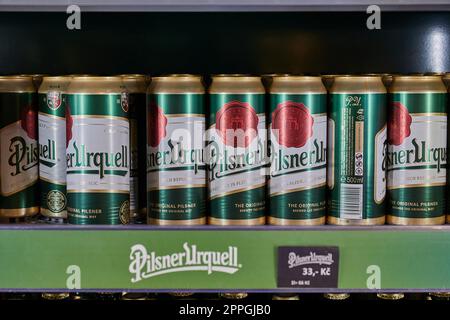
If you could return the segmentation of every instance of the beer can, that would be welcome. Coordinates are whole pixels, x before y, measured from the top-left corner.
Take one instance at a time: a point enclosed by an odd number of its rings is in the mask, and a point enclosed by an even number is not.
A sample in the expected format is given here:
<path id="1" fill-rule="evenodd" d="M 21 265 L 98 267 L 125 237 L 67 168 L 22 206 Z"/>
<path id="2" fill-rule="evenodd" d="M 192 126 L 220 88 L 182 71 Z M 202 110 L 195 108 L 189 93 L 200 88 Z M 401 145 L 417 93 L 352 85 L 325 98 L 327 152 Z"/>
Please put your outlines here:
<path id="1" fill-rule="evenodd" d="M 210 215 L 209 220 L 210 224 L 219 225 L 260 225 L 265 223 L 266 205 L 266 161 L 267 156 L 265 98 L 265 91 L 260 77 L 237 75 L 218 75 L 213 77 L 212 85 L 209 90 L 210 106 L 207 140 L 208 176 Z"/>
<path id="2" fill-rule="evenodd" d="M 0 76 L 0 193 L 0 217 L 16 218 L 35 215 L 39 212 L 38 177 L 38 166 L 39 154 L 38 150 L 37 105 L 35 89 L 31 77 L 21 76 Z"/>
<path id="3" fill-rule="evenodd" d="M 40 191 L 41 215 L 51 219 L 55 218 L 66 219 L 67 215 L 66 207 L 67 203 L 66 194 L 66 123 L 65 114 L 66 104 L 63 94 L 66 90 L 70 82 L 71 77 L 45 77 L 39 89 L 38 94 L 39 116 L 38 114 L 39 148 L 39 181 Z"/>
<path id="4" fill-rule="evenodd" d="M 386 138 L 387 134 L 386 125 L 386 91 L 380 76 L 338 76 L 335 80 L 330 91 L 330 101 L 328 131 L 328 162 L 327 180 L 329 191 L 328 206 L 329 210 L 328 223 L 342 225 L 368 225 L 385 224 L 386 167 Z"/>
<path id="5" fill-rule="evenodd" d="M 146 93 L 147 85 L 145 76 L 137 74 L 131 74 L 127 75 L 121 75 L 125 87 L 128 94 L 129 104 L 130 134 L 130 147 L 131 151 L 130 164 L 130 216 L 132 223 L 142 224 L 146 222 L 146 208 L 147 204 L 146 185 Z"/>
<path id="6" fill-rule="evenodd" d="M 160 225 L 197 225 L 206 223 L 206 168 L 203 155 L 205 124 L 204 87 L 200 76 L 184 74 L 176 74 L 153 78 L 147 92 L 147 128 L 148 132 L 147 141 L 147 207 L 148 223 Z"/>
<path id="7" fill-rule="evenodd" d="M 66 152 L 67 164 L 67 202 L 68 222 L 72 224 L 125 224 L 129 222 L 130 174 L 130 137 L 129 114 L 129 97 L 121 77 L 73 77 L 65 95 L 66 101 L 66 134 L 67 148 Z"/>
<path id="8" fill-rule="evenodd" d="M 268 219 L 269 224 L 280 225 L 316 225 L 325 223 L 326 209 L 326 181 L 327 117 L 327 92 L 320 77 L 310 76 L 275 76 L 270 89 L 269 137 L 270 141 L 270 171 L 268 183 L 268 191 L 270 199 L 270 213 Z"/>
<path id="9" fill-rule="evenodd" d="M 387 156 L 388 176 L 388 195 L 387 222 L 391 224 L 408 225 L 430 225 L 441 224 L 445 222 L 446 205 L 446 176 L 447 154 L 447 92 L 440 76 L 397 76 L 394 80 L 389 92 L 388 121 L 388 152 Z"/>

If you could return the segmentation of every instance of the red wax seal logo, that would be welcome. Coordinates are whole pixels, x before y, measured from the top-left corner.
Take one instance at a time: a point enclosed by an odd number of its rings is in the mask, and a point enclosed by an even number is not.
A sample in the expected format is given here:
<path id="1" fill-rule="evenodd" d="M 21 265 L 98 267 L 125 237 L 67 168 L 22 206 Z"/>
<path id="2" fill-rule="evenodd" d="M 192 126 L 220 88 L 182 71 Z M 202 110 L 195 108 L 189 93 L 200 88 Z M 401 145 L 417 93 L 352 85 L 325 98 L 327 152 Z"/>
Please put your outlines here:
<path id="1" fill-rule="evenodd" d="M 237 101 L 233 101 L 223 105 L 216 115 L 216 130 L 220 136 L 224 144 L 233 147 L 248 147 L 251 143 L 258 133 L 257 129 L 259 121 L 258 117 L 253 107 L 248 103 Z"/>
<path id="2" fill-rule="evenodd" d="M 30 139 L 37 140 L 38 135 L 37 120 L 37 113 L 36 109 L 32 103 L 21 110 L 20 121 L 22 129 L 27 133 L 27 135 Z"/>
<path id="3" fill-rule="evenodd" d="M 403 143 L 404 139 L 410 136 L 411 132 L 411 126 L 412 118 L 407 108 L 402 103 L 398 102 L 392 102 L 389 114 L 388 127 L 388 143 L 397 146 Z"/>
<path id="4" fill-rule="evenodd" d="M 273 132 L 276 137 L 279 144 L 288 147 L 299 148 L 304 146 L 308 140 L 313 134 L 313 129 L 314 119 L 311 115 L 309 109 L 303 104 L 290 101 L 279 103 L 272 115 L 272 128 Z"/>
<path id="5" fill-rule="evenodd" d="M 66 148 L 68 147 L 69 143 L 72 138 L 72 131 L 73 123 L 73 119 L 71 115 L 70 107 L 67 103 L 66 108 Z"/>
<path id="6" fill-rule="evenodd" d="M 166 135 L 167 118 L 164 114 L 162 109 L 154 103 L 150 103 L 148 113 L 148 144 L 152 147 L 157 147 L 161 141 Z"/>

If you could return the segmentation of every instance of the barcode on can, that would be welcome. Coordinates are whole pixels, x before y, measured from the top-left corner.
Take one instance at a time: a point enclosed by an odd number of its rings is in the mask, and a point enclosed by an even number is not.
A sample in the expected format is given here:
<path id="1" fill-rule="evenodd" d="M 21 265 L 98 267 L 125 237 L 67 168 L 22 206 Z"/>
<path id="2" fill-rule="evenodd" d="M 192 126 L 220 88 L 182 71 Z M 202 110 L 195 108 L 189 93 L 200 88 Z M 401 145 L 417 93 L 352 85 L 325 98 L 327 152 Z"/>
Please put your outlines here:
<path id="1" fill-rule="evenodd" d="M 341 184 L 340 211 L 340 215 L 342 219 L 362 219 L 363 192 L 363 184 Z"/>

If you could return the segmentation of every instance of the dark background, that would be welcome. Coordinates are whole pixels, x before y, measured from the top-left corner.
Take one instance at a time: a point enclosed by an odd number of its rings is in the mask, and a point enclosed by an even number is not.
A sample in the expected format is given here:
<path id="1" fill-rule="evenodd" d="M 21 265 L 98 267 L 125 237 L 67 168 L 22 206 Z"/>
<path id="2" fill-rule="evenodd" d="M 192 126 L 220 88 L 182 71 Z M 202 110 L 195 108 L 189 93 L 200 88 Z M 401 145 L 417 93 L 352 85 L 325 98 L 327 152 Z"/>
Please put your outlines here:
<path id="1" fill-rule="evenodd" d="M 381 21 L 382 30 L 368 30 L 365 23 L 368 16 L 365 12 L 348 13 L 344 12 L 238 13 L 82 13 L 82 29 L 71 31 L 66 28 L 67 13 L 21 13 L 1 12 L 0 17 L 0 74 L 27 73 L 44 73 L 53 74 L 76 73 L 112 74 L 123 73 L 145 73 L 149 74 L 172 73 L 264 73 L 279 72 L 302 73 L 417 72 L 431 72 L 450 71 L 450 12 L 382 12 Z"/>

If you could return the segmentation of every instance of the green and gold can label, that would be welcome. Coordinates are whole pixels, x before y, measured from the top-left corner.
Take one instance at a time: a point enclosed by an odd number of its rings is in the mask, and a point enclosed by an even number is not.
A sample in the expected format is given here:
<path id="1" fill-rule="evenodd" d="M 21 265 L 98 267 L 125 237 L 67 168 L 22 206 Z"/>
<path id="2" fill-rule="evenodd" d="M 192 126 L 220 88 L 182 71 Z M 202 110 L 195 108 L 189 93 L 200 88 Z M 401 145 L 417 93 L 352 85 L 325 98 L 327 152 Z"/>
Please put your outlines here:
<path id="1" fill-rule="evenodd" d="M 149 223 L 156 224 L 175 224 L 184 225 L 205 223 L 206 209 L 206 169 L 203 156 L 205 123 L 204 94 L 178 94 L 155 93 L 147 96 L 147 128 L 148 132 L 147 143 L 147 211 Z"/>
<path id="2" fill-rule="evenodd" d="M 384 224 L 386 185 L 387 126 L 386 121 L 386 93 L 354 94 L 332 93 L 330 107 L 328 130 L 328 176 L 327 180 L 330 191 L 329 196 L 329 222 L 340 224 Z"/>
<path id="3" fill-rule="evenodd" d="M 0 170 L 1 174 L 0 179 L 0 216 L 9 217 L 30 216 L 39 213 L 38 200 L 38 159 L 39 161 L 38 148 L 37 109 L 35 93 L 29 92 L 22 93 L 0 93 Z"/>
<path id="4" fill-rule="evenodd" d="M 127 224 L 130 219 L 130 133 L 128 114 L 128 94 L 65 94 L 66 104 L 67 132 L 66 136 L 67 144 L 67 209 L 70 224 Z"/>
<path id="5" fill-rule="evenodd" d="M 266 118 L 264 104 L 264 94 L 210 94 L 210 110 L 209 125 L 207 142 L 209 195 L 210 205 L 210 223 L 215 224 L 264 224 L 266 211 L 266 177 L 267 135 Z"/>
<path id="6" fill-rule="evenodd" d="M 392 93 L 389 98 L 388 145 L 388 190 L 389 198 L 387 215 L 389 222 L 397 224 L 434 224 L 443 223 L 446 211 L 446 177 L 447 155 L 447 98 L 445 93 L 408 93 Z"/>
<path id="7" fill-rule="evenodd" d="M 51 91 L 38 94 L 39 108 L 38 124 L 39 128 L 39 168 L 40 190 L 41 214 L 47 217 L 67 218 L 66 203 L 67 205 L 66 192 L 66 131 L 65 108 L 65 99 L 60 91 Z"/>
<path id="8" fill-rule="evenodd" d="M 270 94 L 270 157 L 271 163 L 269 180 L 270 210 L 269 223 L 274 224 L 319 224 L 325 222 L 326 208 L 326 184 L 327 116 L 326 109 L 327 99 L 326 94 Z"/>

